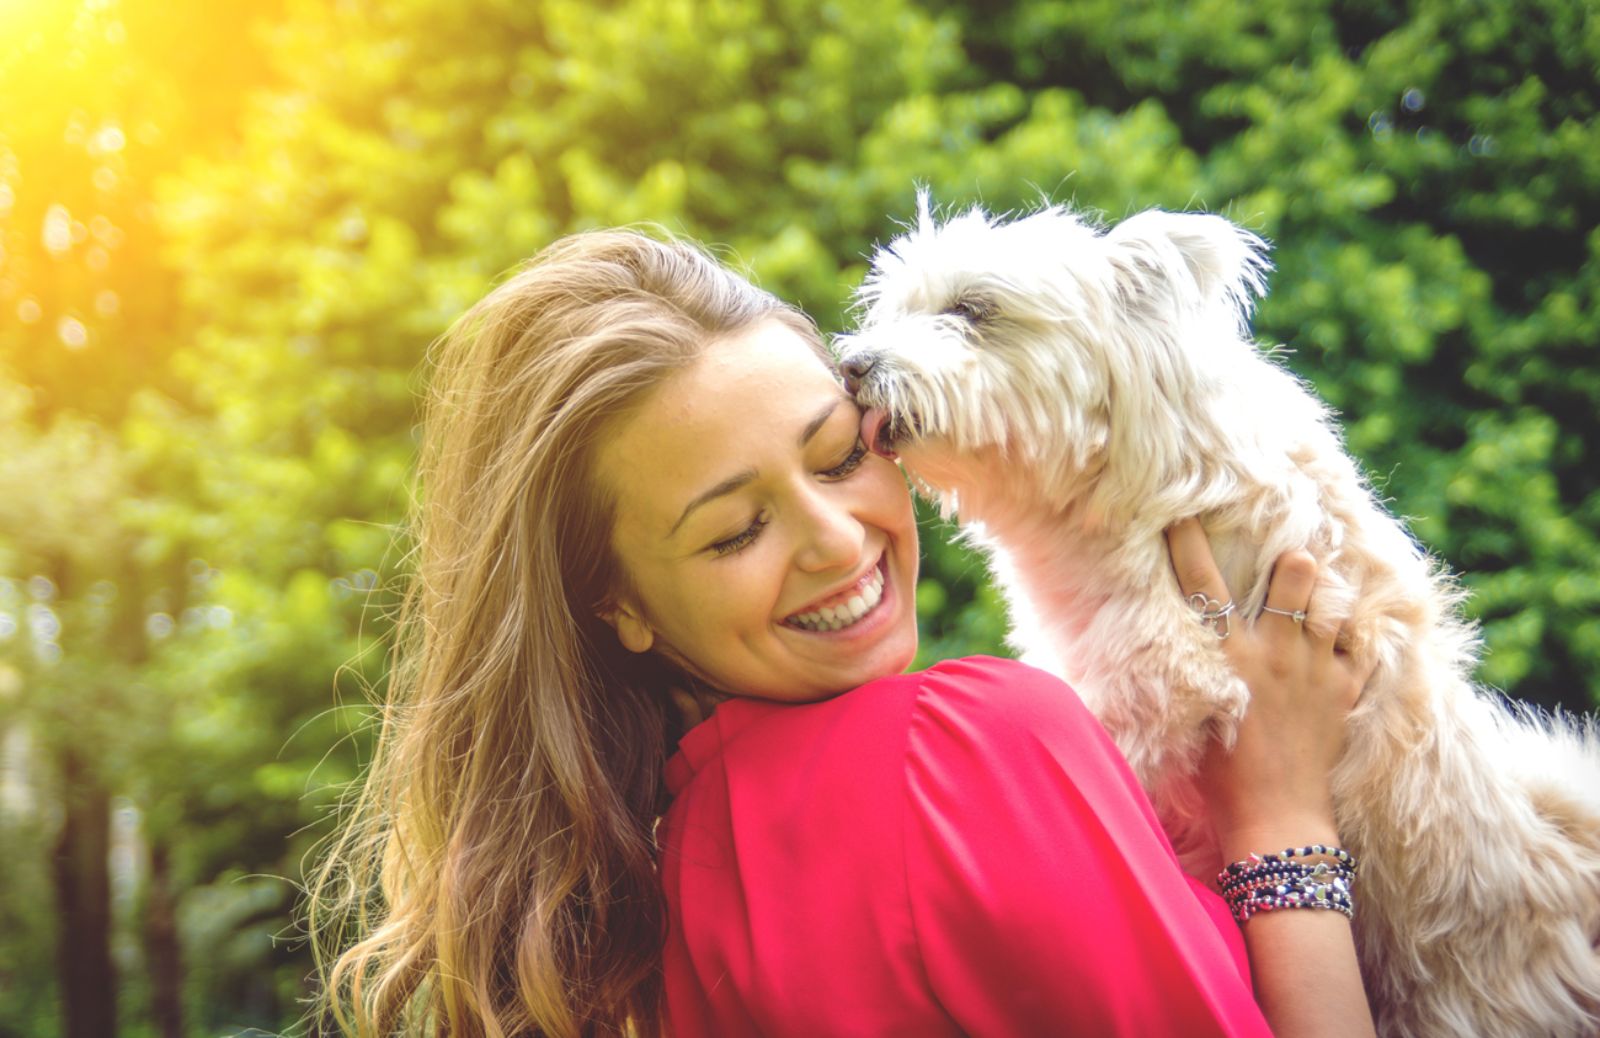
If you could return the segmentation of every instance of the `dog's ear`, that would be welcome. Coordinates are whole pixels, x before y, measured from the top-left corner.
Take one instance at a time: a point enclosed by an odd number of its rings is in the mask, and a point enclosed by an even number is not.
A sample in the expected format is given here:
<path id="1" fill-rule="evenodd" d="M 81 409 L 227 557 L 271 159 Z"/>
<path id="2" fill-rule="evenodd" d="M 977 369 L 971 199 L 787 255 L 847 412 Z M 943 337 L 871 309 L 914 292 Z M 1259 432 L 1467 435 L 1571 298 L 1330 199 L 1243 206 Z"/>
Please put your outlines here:
<path id="1" fill-rule="evenodd" d="M 1264 274 L 1271 267 L 1266 258 L 1267 245 L 1261 238 L 1216 215 L 1171 213 L 1153 209 L 1127 219 L 1107 233 L 1106 240 L 1113 250 L 1113 261 L 1118 270 L 1119 288 L 1132 300 L 1163 292 L 1173 293 L 1181 310 L 1197 305 L 1202 308 L 1220 303 L 1234 310 L 1242 322 L 1249 315 L 1255 297 L 1265 292 Z"/>

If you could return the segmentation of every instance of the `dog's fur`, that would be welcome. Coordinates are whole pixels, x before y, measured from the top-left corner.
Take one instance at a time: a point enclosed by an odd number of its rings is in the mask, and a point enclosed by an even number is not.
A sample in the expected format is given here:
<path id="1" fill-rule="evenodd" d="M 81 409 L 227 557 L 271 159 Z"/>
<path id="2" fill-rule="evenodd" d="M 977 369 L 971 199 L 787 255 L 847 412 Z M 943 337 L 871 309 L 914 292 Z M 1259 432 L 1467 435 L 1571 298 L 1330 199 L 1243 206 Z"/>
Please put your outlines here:
<path id="1" fill-rule="evenodd" d="M 1471 685 L 1477 638 L 1459 612 L 1462 592 L 1374 499 L 1321 404 L 1296 377 L 1251 343 L 1246 320 L 1267 268 L 1262 241 L 1217 216 L 1144 212 L 1103 233 L 1058 206 L 1006 223 L 975 209 L 939 224 L 923 198 L 918 224 L 877 253 L 860 295 L 860 329 L 840 339 L 840 358 L 860 404 L 887 411 L 887 429 L 912 476 L 988 555 L 1011 610 L 1013 644 L 1031 661 L 1067 679 L 1101 719 L 1150 793 L 1185 862 L 1198 875 L 1219 865 L 1190 777 L 1207 738 L 1230 739 L 1248 698 L 1213 636 L 1186 606 L 1170 570 L 1162 531 L 1178 518 L 1199 515 L 1243 617 L 1262 606 L 1272 561 L 1288 549 L 1309 548 L 1322 567 L 1306 623 L 1324 633 L 1339 630 L 1347 649 L 1377 665 L 1349 722 L 1347 750 L 1333 776 L 1338 829 L 1361 863 L 1355 925 L 1365 981 L 1383 1036 L 1589 1035 L 1600 1029 L 1600 739 L 1594 729 L 1501 704 Z"/>

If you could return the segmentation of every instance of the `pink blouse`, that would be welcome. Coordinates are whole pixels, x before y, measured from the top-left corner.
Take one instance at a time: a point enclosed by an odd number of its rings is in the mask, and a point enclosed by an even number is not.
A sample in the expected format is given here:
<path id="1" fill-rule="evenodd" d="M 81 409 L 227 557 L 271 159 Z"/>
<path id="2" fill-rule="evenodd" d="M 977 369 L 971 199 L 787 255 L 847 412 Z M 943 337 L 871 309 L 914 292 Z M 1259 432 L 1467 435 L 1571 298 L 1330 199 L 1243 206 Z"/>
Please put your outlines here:
<path id="1" fill-rule="evenodd" d="M 1068 686 L 1014 660 L 977 657 L 944 662 L 924 672 L 880 679 L 831 700 L 799 705 L 732 699 L 684 737 L 665 774 L 674 799 L 658 834 L 670 924 L 664 959 L 667 1014 L 672 1034 L 837 1036 L 1270 1035 L 1252 994 L 1243 940 L 1220 898 L 1182 873 L 1149 803 L 1114 745 Z"/>

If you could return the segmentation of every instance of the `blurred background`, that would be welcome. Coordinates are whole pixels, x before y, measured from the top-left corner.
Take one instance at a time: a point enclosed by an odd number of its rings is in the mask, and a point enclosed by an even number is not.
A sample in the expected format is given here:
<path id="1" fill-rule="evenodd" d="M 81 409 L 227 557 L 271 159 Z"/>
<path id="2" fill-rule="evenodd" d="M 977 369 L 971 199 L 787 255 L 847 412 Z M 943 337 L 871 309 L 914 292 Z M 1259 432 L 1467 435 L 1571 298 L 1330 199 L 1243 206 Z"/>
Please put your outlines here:
<path id="1" fill-rule="evenodd" d="M 382 695 L 386 626 L 407 551 L 394 528 L 409 500 L 419 362 L 429 341 L 508 268 L 563 232 L 645 219 L 726 246 L 760 281 L 837 330 L 870 248 L 912 215 L 914 183 L 929 183 L 941 203 L 1024 209 L 1046 198 L 1095 210 L 1110 222 L 1147 206 L 1218 211 L 1272 239 L 1277 270 L 1255 328 L 1342 413 L 1350 446 L 1422 543 L 1463 573 L 1487 648 L 1481 680 L 1517 698 L 1582 712 L 1600 699 L 1600 306 L 1600 19 L 1589 0 L 1194 0 L 972 0 L 0 0 L 0 1036 L 202 1035 L 294 1031 L 310 961 L 292 920 L 301 861 L 369 747 L 367 688 Z M 917 595 L 927 657 L 1001 649 L 1002 617 L 980 569 L 928 518 L 926 578 Z"/>

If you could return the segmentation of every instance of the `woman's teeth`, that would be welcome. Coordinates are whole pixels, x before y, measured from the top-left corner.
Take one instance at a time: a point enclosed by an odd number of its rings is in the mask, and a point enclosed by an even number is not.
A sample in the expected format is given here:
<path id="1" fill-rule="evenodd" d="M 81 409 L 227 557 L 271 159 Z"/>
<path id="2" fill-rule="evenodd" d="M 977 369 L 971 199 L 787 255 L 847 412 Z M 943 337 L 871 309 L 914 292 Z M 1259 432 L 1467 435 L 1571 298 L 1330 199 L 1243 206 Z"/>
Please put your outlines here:
<path id="1" fill-rule="evenodd" d="M 874 609 L 881 600 L 884 578 L 880 568 L 875 566 L 850 592 L 847 598 L 816 610 L 796 614 L 786 619 L 786 623 L 806 630 L 817 631 L 838 630 L 856 623 Z"/>

